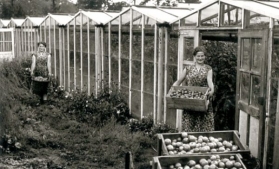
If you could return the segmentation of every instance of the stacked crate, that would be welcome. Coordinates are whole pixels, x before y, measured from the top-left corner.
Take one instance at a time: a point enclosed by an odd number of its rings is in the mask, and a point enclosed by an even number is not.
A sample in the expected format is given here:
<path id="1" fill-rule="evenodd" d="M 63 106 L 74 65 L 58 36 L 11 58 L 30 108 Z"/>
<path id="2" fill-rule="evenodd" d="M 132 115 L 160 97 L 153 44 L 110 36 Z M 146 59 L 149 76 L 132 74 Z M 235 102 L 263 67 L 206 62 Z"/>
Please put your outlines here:
<path id="1" fill-rule="evenodd" d="M 230 131 L 223 131 L 201 132 L 194 132 L 168 133 L 158 134 L 158 145 L 157 150 L 159 156 L 153 157 L 153 169 L 165 169 L 169 168 L 182 169 L 187 169 L 187 167 L 196 169 L 211 168 L 246 168 L 241 160 L 243 155 L 249 155 L 250 153 L 249 149 L 241 143 L 237 131 L 232 130 Z"/>

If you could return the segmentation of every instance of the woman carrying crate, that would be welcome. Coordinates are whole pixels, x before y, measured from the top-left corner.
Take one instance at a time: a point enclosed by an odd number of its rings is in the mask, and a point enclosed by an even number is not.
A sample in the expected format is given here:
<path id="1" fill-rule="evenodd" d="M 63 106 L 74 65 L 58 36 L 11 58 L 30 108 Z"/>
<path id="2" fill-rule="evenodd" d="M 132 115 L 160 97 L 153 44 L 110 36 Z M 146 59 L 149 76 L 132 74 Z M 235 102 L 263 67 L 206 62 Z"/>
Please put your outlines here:
<path id="1" fill-rule="evenodd" d="M 49 87 L 49 83 L 51 75 L 51 55 L 47 52 L 46 51 L 46 43 L 44 42 L 38 42 L 37 47 L 38 45 L 38 49 L 37 53 L 32 54 L 31 74 L 32 80 L 31 88 L 32 92 L 41 96 L 41 100 L 42 102 L 47 100 L 47 94 Z"/>
<path id="2" fill-rule="evenodd" d="M 214 86 L 212 78 L 213 75 L 212 68 L 204 63 L 206 56 L 205 57 L 206 52 L 205 48 L 203 46 L 199 46 L 194 49 L 193 54 L 195 62 L 195 64 L 186 66 L 183 70 L 180 76 L 176 82 L 174 82 L 173 86 L 179 86 L 185 79 L 186 81 L 187 86 L 191 86 L 208 87 L 209 89 L 207 93 L 206 94 L 208 97 L 210 101 L 209 103 L 207 112 L 195 112 L 183 110 L 182 126 L 182 130 L 184 131 L 191 132 L 200 132 L 213 131 L 214 129 L 214 118 L 212 104 L 212 98 L 214 91 Z"/>

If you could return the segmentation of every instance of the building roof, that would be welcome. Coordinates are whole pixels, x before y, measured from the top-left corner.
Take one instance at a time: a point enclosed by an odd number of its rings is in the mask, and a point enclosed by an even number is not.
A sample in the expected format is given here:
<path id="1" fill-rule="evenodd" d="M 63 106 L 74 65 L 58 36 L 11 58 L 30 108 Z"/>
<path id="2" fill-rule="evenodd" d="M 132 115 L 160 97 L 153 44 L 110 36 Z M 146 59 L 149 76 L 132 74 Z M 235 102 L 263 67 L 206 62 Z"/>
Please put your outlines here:
<path id="1" fill-rule="evenodd" d="M 133 13 L 133 24 L 141 24 L 141 20 L 142 16 L 143 15 L 148 18 L 146 22 L 146 24 L 154 25 L 156 23 L 170 23 L 170 22 L 191 11 L 193 9 L 183 8 L 185 9 L 179 8 L 161 8 L 157 7 L 137 6 L 131 6 L 127 8 L 126 8 L 116 16 L 114 17 L 109 21 L 106 23 L 110 22 L 113 24 L 118 24 L 120 16 L 121 16 L 122 24 L 128 24 L 130 21 L 130 12 L 132 9 Z"/>
<path id="2" fill-rule="evenodd" d="M 81 16 L 81 14 L 89 18 L 89 19 L 93 26 L 94 25 L 100 25 L 104 24 L 110 20 L 110 19 L 119 14 L 116 12 L 112 12 L 96 11 L 87 11 L 81 10 L 71 19 L 70 23 L 72 26 L 75 18 L 76 20 L 76 24 L 78 24 L 78 26 L 81 22 L 80 14 Z M 83 19 L 83 24 L 87 23 L 87 20 Z"/>
<path id="3" fill-rule="evenodd" d="M 0 28 L 4 27 L 8 27 L 8 26 L 10 22 L 10 20 L 6 20 L 0 19 Z"/>
<path id="4" fill-rule="evenodd" d="M 40 26 L 43 21 L 44 21 L 45 17 L 30 17 L 28 16 L 25 20 L 23 24 L 24 25 L 28 24 L 29 23 L 33 24 L 31 25 L 34 26 Z"/>
<path id="5" fill-rule="evenodd" d="M 279 19 L 279 1 L 277 2 L 274 1 L 270 2 L 266 1 L 248 0 L 211 0 L 209 1 L 203 2 L 203 3 L 199 5 L 199 7 L 193 10 L 189 13 L 188 13 L 183 16 L 178 18 L 179 19 L 175 19 L 170 23 L 173 23 L 185 18 L 186 18 L 196 13 L 205 9 L 214 4 L 218 4 L 218 8 L 214 10 L 217 15 L 219 12 L 219 5 L 220 3 L 224 3 L 230 5 L 256 13 L 264 16 L 276 19 Z M 201 14 L 209 16 L 212 15 L 205 12 L 204 12 Z M 198 17 L 196 17 L 196 20 L 198 20 Z M 211 13 L 213 12 L 211 8 Z"/>
<path id="6" fill-rule="evenodd" d="M 42 22 L 41 24 L 42 26 L 47 25 L 47 26 L 52 25 L 65 26 L 70 22 L 73 17 L 73 15 L 69 14 L 51 14 L 49 13 Z M 56 22 L 51 22 L 50 24 L 50 20 L 54 20 Z"/>
<path id="7" fill-rule="evenodd" d="M 12 18 L 11 21 L 10 21 L 8 26 L 11 27 L 21 27 L 24 21 L 24 19 L 16 19 Z"/>

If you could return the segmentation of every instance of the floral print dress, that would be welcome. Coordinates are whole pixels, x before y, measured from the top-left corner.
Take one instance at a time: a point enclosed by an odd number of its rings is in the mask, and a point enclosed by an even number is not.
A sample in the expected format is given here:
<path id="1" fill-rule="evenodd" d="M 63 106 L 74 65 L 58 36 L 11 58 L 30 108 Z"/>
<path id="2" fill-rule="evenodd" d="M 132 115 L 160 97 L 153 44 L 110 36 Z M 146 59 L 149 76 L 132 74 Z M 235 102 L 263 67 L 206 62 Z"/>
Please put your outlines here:
<path id="1" fill-rule="evenodd" d="M 192 132 L 202 132 L 213 131 L 214 129 L 214 117 L 213 112 L 212 103 L 210 102 L 207 112 L 197 112 L 185 111 L 185 109 L 183 113 L 182 124 L 182 129 L 183 131 Z M 186 66 L 186 82 L 187 86 L 193 86 L 208 87 L 207 78 L 208 71 L 212 69 L 209 65 L 203 65 L 205 66 L 199 69 L 194 65 L 189 65 L 191 66 Z"/>
<path id="2" fill-rule="evenodd" d="M 49 78 L 49 74 L 47 65 L 49 53 L 45 52 L 41 53 L 37 53 L 33 54 L 35 57 L 36 63 L 34 71 L 34 77 L 40 77 L 38 76 L 45 78 Z M 39 95 L 43 95 L 49 93 L 51 90 L 51 86 L 49 82 L 45 83 L 36 83 L 36 86 L 32 80 L 31 87 L 32 91 L 37 94 Z M 37 85 L 40 84 L 42 85 Z"/>
<path id="3" fill-rule="evenodd" d="M 45 78 L 49 77 L 48 76 L 48 70 L 47 66 L 48 58 L 49 53 L 45 52 L 41 53 L 34 54 L 36 58 L 36 65 L 34 71 L 34 76 L 41 76 Z"/>

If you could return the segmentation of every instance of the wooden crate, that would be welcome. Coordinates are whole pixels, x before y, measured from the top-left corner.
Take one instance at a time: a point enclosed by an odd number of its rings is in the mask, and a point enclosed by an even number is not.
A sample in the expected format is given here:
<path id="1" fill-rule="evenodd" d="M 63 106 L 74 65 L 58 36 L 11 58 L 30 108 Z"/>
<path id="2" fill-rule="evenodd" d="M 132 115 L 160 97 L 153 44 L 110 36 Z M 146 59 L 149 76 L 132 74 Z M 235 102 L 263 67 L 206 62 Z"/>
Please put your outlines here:
<path id="1" fill-rule="evenodd" d="M 182 166 L 186 165 L 189 161 L 189 160 L 193 160 L 197 162 L 201 159 L 203 158 L 208 159 L 212 156 L 210 155 L 184 155 L 182 156 L 159 156 L 153 157 L 152 165 L 152 169 L 169 169 L 169 166 L 178 163 L 178 162 L 182 164 Z M 242 169 L 247 169 L 245 165 L 243 163 L 239 154 L 220 154 L 220 159 L 224 158 L 228 158 L 232 156 L 236 157 L 235 158 L 235 162 L 240 162 L 242 166 Z"/>
<path id="2" fill-rule="evenodd" d="M 236 130 L 228 130 L 226 131 L 221 131 L 201 132 L 188 132 L 188 135 L 193 135 L 197 137 L 201 135 L 204 136 L 209 137 L 211 136 L 215 138 L 221 138 L 224 140 L 231 141 L 235 142 L 233 143 L 238 146 L 238 150 L 234 151 L 224 152 L 207 152 L 206 154 L 222 154 L 235 153 L 239 153 L 245 155 L 249 155 L 250 153 L 250 151 L 248 147 L 243 145 L 240 141 L 240 139 Z M 168 151 L 165 143 L 165 139 L 168 138 L 172 140 L 173 139 L 177 139 L 178 137 L 182 137 L 181 134 L 182 133 L 163 133 L 157 135 L 158 141 L 158 146 L 157 148 L 158 156 L 165 155 L 170 155 Z M 195 154 L 203 154 L 205 153 L 192 153 Z"/>
<path id="3" fill-rule="evenodd" d="M 172 90 L 170 90 L 167 95 L 166 98 L 167 108 L 176 109 L 184 109 L 189 111 L 193 111 L 206 112 L 208 107 L 208 101 L 207 97 L 202 98 L 204 99 L 186 98 L 181 98 L 171 97 Z M 173 86 L 172 88 L 174 91 L 186 89 L 190 91 L 195 91 L 205 93 L 208 89 L 207 87 L 189 86 Z"/>

